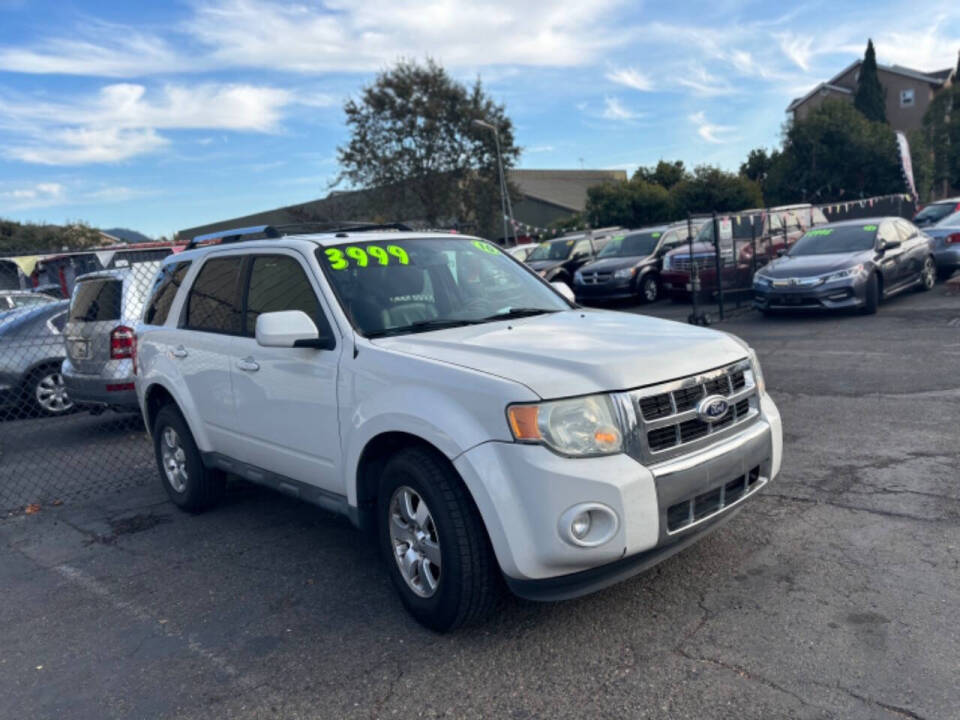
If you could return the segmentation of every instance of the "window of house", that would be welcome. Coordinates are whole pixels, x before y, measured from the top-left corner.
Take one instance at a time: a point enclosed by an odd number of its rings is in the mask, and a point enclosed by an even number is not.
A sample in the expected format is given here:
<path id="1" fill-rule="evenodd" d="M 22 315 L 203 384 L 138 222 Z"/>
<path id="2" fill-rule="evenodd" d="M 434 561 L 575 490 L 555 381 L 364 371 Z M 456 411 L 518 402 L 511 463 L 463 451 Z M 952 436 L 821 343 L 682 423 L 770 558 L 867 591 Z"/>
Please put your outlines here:
<path id="1" fill-rule="evenodd" d="M 901 90 L 900 95 L 900 107 L 912 107 L 915 103 L 915 92 L 913 88 L 908 88 L 910 89 Z"/>

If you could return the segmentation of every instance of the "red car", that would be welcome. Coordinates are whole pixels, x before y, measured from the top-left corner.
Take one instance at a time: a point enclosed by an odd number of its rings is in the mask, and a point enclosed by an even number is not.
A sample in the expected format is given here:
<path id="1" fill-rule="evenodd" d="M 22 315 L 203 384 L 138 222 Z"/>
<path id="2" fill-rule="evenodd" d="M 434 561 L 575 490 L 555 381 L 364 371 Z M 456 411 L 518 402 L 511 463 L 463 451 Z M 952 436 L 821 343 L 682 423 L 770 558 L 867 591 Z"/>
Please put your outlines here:
<path id="1" fill-rule="evenodd" d="M 827 219 L 819 208 L 807 204 L 776 207 L 766 210 L 748 210 L 718 217 L 722 282 L 725 289 L 751 289 L 753 270 L 762 266 L 788 248 L 812 226 L 826 223 Z M 692 251 L 689 245 L 672 250 L 664 258 L 661 283 L 666 294 L 676 299 L 687 298 L 692 290 L 691 267 L 697 266 L 701 291 L 712 294 L 717 291 L 716 254 L 714 243 L 714 223 L 708 221 L 701 229 L 694 241 Z M 754 264 L 754 245 L 757 256 Z"/>

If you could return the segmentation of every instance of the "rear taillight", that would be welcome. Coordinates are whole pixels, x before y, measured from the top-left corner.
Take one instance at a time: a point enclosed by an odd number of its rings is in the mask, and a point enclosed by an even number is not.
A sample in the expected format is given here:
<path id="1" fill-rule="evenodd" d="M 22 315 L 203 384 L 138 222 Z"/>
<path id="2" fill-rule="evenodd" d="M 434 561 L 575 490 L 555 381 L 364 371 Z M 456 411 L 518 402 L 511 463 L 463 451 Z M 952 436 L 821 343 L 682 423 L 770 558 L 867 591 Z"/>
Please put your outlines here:
<path id="1" fill-rule="evenodd" d="M 118 326 L 110 333 L 110 355 L 111 359 L 120 359 L 131 358 L 135 356 L 136 344 L 136 338 L 134 330 L 126 326 Z"/>
<path id="2" fill-rule="evenodd" d="M 954 233 L 949 235 L 945 239 L 945 244 L 960 244 L 960 233 Z"/>

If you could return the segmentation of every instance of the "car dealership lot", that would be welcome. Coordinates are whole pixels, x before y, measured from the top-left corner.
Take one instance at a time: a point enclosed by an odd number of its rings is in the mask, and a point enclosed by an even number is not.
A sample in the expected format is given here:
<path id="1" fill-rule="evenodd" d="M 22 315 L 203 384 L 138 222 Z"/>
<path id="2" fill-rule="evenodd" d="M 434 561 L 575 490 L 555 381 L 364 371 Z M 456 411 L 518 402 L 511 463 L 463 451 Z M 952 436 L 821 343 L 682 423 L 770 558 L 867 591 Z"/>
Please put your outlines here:
<path id="1" fill-rule="evenodd" d="M 105 465 L 104 478 L 136 476 L 135 486 L 1 520 L 0 689 L 10 717 L 694 717 L 759 717 L 948 718 L 960 703 L 956 599 L 960 593 L 960 450 L 956 440 L 960 401 L 960 301 L 938 287 L 928 294 L 909 293 L 881 306 L 878 316 L 801 315 L 767 319 L 748 311 L 717 327 L 743 336 L 760 354 L 768 385 L 784 416 L 785 456 L 782 476 L 730 522 L 697 545 L 642 576 L 579 600 L 547 606 L 507 598 L 488 624 L 445 636 L 432 635 L 407 617 L 374 550 L 345 520 L 255 487 L 235 486 L 223 507 L 199 517 L 176 512 L 155 478 L 141 485 L 147 469 Z M 680 319 L 690 310 L 686 306 L 663 303 L 636 310 Z M 103 418 L 77 417 L 57 422 L 78 435 Z M 127 431 L 113 440 L 138 448 L 143 436 Z"/>

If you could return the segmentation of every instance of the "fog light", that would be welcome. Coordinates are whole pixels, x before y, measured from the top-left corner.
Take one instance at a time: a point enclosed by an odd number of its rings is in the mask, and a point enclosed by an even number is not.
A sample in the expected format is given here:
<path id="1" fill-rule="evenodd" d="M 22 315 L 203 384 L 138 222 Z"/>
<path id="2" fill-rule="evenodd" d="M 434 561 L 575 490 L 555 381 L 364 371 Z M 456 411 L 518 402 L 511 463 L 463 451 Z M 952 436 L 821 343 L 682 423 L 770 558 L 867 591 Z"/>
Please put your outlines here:
<path id="1" fill-rule="evenodd" d="M 590 511 L 579 513 L 574 519 L 571 524 L 571 531 L 574 537 L 580 540 L 586 537 L 590 530 L 592 523 Z"/>

